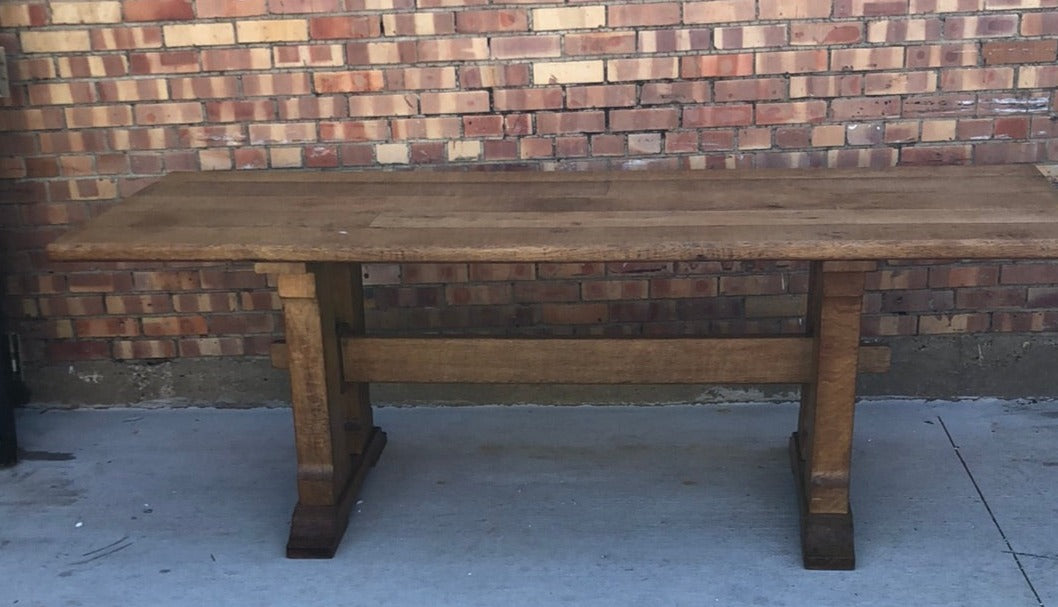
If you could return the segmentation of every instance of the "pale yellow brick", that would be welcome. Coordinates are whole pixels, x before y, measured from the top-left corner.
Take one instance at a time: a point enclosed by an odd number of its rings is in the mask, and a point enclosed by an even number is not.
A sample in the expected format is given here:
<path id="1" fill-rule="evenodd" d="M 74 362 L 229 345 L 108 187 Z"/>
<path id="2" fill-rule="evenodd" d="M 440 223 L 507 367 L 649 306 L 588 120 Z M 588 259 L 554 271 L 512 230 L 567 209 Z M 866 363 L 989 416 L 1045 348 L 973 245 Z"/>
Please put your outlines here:
<path id="1" fill-rule="evenodd" d="M 233 168 L 233 163 L 230 150 L 222 148 L 200 150 L 198 153 L 200 167 L 202 171 L 219 170 L 229 170 Z"/>
<path id="2" fill-rule="evenodd" d="M 582 6 L 578 7 L 542 8 L 532 9 L 532 29 L 539 31 L 596 28 L 604 26 L 606 21 L 606 9 L 602 6 Z"/>
<path id="3" fill-rule="evenodd" d="M 446 147 L 447 158 L 449 161 L 466 160 L 475 160 L 479 158 L 482 150 L 482 145 L 480 141 L 472 141 L 458 140 L 447 142 Z"/>
<path id="4" fill-rule="evenodd" d="M 754 0 L 707 0 L 698 2 L 689 2 L 684 5 L 684 23 L 688 24 L 697 23 L 720 23 L 753 20 L 756 16 L 756 9 Z"/>
<path id="5" fill-rule="evenodd" d="M 375 145 L 376 159 L 379 164 L 407 164 L 409 161 L 409 149 L 408 144 L 390 143 Z"/>
<path id="6" fill-rule="evenodd" d="M 825 147 L 842 146 L 845 142 L 845 127 L 841 125 L 828 125 L 824 126 L 813 127 L 811 135 L 811 145 L 814 147 Z"/>
<path id="7" fill-rule="evenodd" d="M 88 30 L 65 30 L 63 31 L 24 31 L 19 34 L 22 50 L 27 53 L 49 53 L 87 51 L 91 49 L 91 44 Z"/>
<path id="8" fill-rule="evenodd" d="M 197 23 L 195 24 L 185 24 L 167 25 L 162 28 L 166 47 L 228 45 L 235 44 L 235 38 L 231 23 Z"/>
<path id="9" fill-rule="evenodd" d="M 604 75 L 604 63 L 601 59 L 591 61 L 553 62 L 541 62 L 533 64 L 533 83 L 536 85 L 602 82 Z"/>
<path id="10" fill-rule="evenodd" d="M 270 149 L 270 163 L 273 168 L 295 168 L 303 166 L 302 153 L 301 148 L 297 147 L 275 147 Z"/>
<path id="11" fill-rule="evenodd" d="M 927 120 L 922 122 L 922 133 L 921 138 L 924 142 L 947 141 L 951 141 L 956 139 L 957 125 L 957 120 Z"/>
<path id="12" fill-rule="evenodd" d="M 121 3 L 117 1 L 91 1 L 89 2 L 52 2 L 51 7 L 52 15 L 51 20 L 53 24 L 111 23 L 121 22 Z"/>
<path id="13" fill-rule="evenodd" d="M 267 20 L 241 21 L 236 23 L 237 41 L 242 43 L 289 41 L 303 41 L 308 40 L 308 25 L 305 19 L 285 19 L 283 20 Z"/>

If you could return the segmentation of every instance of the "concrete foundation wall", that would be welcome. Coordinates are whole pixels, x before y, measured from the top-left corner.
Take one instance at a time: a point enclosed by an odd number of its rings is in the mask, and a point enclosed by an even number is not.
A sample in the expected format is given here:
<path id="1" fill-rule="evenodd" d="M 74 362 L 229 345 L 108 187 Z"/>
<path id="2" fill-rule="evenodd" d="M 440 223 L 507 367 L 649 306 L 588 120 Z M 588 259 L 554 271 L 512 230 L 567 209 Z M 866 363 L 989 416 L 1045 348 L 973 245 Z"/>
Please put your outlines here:
<path id="1" fill-rule="evenodd" d="M 179 359 L 155 363 L 98 361 L 27 369 L 25 380 L 31 391 L 34 406 L 75 406 L 144 403 L 171 406 L 208 404 L 240 407 L 285 405 L 289 400 L 289 387 L 285 371 L 272 369 L 266 359 L 220 358 L 216 359 Z M 1058 397 L 1058 334 L 1026 334 L 971 335 L 892 338 L 881 342 L 892 347 L 892 365 L 889 373 L 860 376 L 858 394 L 862 397 L 886 396 L 936 398 L 986 396 L 1010 398 Z M 720 386 L 716 385 L 644 386 L 494 385 L 431 385 L 389 384 L 372 386 L 373 401 L 380 404 L 433 404 L 530 403 L 559 404 L 709 402 L 787 400 L 796 399 L 798 386 Z"/>

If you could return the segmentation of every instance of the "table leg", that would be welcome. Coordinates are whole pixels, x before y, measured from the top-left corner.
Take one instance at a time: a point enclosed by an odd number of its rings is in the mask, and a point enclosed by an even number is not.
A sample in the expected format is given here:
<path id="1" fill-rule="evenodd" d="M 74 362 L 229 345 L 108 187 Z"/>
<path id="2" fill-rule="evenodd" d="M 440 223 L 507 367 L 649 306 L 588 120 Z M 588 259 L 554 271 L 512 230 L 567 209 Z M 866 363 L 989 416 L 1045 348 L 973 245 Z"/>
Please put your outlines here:
<path id="1" fill-rule="evenodd" d="M 813 382 L 802 386 L 802 398 L 797 431 L 790 440 L 790 452 L 801 505 L 801 529 L 804 566 L 810 569 L 853 569 L 855 565 L 852 513 L 849 502 L 850 467 L 856 378 L 860 335 L 860 319 L 866 272 L 876 268 L 875 262 L 814 262 L 811 267 L 809 294 L 806 321 L 808 334 L 814 338 L 815 377 Z"/>
<path id="2" fill-rule="evenodd" d="M 369 468 L 376 462 L 386 442 L 386 434 L 373 425 L 367 384 L 347 381 L 343 374 L 341 355 L 341 335 L 364 334 L 363 302 L 360 267 L 356 264 L 261 264 L 284 269 L 277 279 L 278 293 L 282 301 L 289 362 L 297 459 L 298 502 L 293 514 L 286 556 L 293 558 L 329 558 L 333 556 L 345 530 L 352 507 Z"/>

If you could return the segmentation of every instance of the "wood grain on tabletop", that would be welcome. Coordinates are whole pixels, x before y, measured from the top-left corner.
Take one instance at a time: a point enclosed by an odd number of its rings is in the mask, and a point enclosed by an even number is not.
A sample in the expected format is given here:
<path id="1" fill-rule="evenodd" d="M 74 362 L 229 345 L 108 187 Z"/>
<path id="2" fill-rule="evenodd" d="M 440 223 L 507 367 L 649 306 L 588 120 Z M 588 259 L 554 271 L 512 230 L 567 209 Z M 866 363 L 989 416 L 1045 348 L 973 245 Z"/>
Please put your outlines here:
<path id="1" fill-rule="evenodd" d="M 73 260 L 211 260 L 460 262 L 739 259 L 1058 258 L 1058 193 L 1035 167 L 1026 164 L 979 167 L 649 172 L 327 172 L 242 171 L 171 174 L 92 220 L 86 229 L 66 234 L 48 247 L 53 258 Z"/>

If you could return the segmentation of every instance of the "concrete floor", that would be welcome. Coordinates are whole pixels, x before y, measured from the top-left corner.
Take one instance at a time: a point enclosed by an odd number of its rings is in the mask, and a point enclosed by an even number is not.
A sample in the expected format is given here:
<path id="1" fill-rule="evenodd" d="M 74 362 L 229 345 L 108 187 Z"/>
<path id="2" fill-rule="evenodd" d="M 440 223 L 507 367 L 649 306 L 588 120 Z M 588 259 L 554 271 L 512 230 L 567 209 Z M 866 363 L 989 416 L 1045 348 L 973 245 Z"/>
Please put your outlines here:
<path id="1" fill-rule="evenodd" d="M 853 496 L 859 568 L 852 572 L 812 572 L 800 567 L 796 505 L 785 444 L 797 416 L 793 405 L 571 407 L 379 408 L 377 417 L 391 441 L 369 479 L 337 558 L 327 561 L 291 561 L 282 556 L 294 496 L 291 415 L 284 409 L 227 410 L 207 409 L 22 410 L 18 423 L 26 460 L 0 474 L 0 605 L 38 606 L 205 605 L 504 605 L 734 605 L 1058 606 L 1058 402 L 973 401 L 960 403 L 870 402 L 858 407 Z"/>

